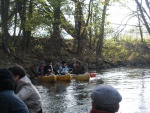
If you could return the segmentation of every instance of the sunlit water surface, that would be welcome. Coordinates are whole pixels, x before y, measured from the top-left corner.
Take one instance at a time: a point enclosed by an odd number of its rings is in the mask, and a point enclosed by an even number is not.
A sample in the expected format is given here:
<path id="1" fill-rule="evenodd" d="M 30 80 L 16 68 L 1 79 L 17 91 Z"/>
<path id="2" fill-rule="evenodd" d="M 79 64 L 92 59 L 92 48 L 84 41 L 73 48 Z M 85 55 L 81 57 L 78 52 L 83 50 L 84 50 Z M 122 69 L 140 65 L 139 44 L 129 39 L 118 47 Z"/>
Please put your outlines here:
<path id="1" fill-rule="evenodd" d="M 91 78 L 89 82 L 80 82 L 74 81 L 74 80 L 69 83 L 67 82 L 60 82 L 45 84 L 44 83 L 37 85 L 36 86 L 42 96 L 43 108 L 44 113 L 89 113 L 91 108 L 91 98 L 90 98 L 92 91 L 95 87 L 95 86 L 100 85 L 99 79 L 102 79 L 104 82 L 104 84 L 109 84 L 113 86 L 118 89 L 118 90 L 121 94 L 123 98 L 123 99 L 120 104 L 120 108 L 118 112 L 119 113 L 150 113 L 150 106 L 149 108 L 150 102 L 150 72 L 149 67 L 143 67 L 133 68 L 130 67 L 126 68 L 117 68 L 109 69 L 98 72 L 99 73 L 96 78 Z"/>

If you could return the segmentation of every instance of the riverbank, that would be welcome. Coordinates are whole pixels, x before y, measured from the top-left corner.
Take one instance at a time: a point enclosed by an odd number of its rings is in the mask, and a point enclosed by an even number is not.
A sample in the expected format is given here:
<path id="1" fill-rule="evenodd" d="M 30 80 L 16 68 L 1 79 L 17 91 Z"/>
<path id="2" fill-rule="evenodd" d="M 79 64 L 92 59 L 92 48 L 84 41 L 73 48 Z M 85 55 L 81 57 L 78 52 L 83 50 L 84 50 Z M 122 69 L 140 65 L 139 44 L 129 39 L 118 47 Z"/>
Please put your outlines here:
<path id="1" fill-rule="evenodd" d="M 27 70 L 31 67 L 35 67 L 39 65 L 39 61 L 43 60 L 46 62 L 50 60 L 53 61 L 60 59 L 69 62 L 71 62 L 72 58 L 75 58 L 83 62 L 83 65 L 87 66 L 90 70 L 98 68 L 99 69 L 104 69 L 108 68 L 124 66 L 128 66 L 145 65 L 149 65 L 150 63 L 150 43 L 149 39 L 144 42 L 140 42 L 140 40 L 134 39 L 136 40 L 123 39 L 119 41 L 110 40 L 106 40 L 104 41 L 103 52 L 103 57 L 101 60 L 101 64 L 98 66 L 96 66 L 95 53 L 95 47 L 89 48 L 86 44 L 81 55 L 79 56 L 78 56 L 73 48 L 72 41 L 64 41 L 60 50 L 56 50 L 54 45 L 47 40 L 49 39 L 40 39 L 33 42 L 32 41 L 32 46 L 30 50 L 27 49 L 23 51 L 20 47 L 12 47 L 11 50 L 12 54 L 6 54 L 0 47 L 0 56 L 1 62 L 0 66 L 2 67 L 6 67 L 13 64 L 17 63 L 23 65 Z"/>

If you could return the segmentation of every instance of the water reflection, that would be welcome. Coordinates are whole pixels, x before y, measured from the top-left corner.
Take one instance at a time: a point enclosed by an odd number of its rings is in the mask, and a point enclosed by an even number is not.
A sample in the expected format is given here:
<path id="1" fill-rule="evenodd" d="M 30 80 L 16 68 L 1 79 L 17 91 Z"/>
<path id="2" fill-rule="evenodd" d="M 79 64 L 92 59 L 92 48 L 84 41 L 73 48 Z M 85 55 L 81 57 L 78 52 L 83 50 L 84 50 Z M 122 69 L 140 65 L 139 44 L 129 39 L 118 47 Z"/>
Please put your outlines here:
<path id="1" fill-rule="evenodd" d="M 149 113 L 149 108 L 148 106 L 150 101 L 149 100 L 150 87 L 148 85 L 150 82 L 149 76 L 148 74 L 142 74 L 148 71 L 150 70 L 148 69 L 144 68 L 120 68 L 113 70 L 110 74 L 110 71 L 105 72 L 103 73 L 103 77 L 105 80 L 107 84 L 111 84 L 119 89 L 123 97 L 123 101 L 121 102 L 120 113 Z"/>
<path id="2" fill-rule="evenodd" d="M 149 101 L 150 95 L 150 85 L 149 87 L 150 81 L 150 72 L 149 67 L 135 68 L 131 67 L 129 68 L 120 68 L 110 69 L 99 72 L 98 71 L 99 75 L 98 74 L 96 78 L 90 78 L 92 79 L 88 82 L 82 82 L 72 81 L 68 83 L 69 82 L 60 82 L 45 84 L 43 83 L 39 85 L 36 85 L 41 94 L 43 103 L 44 113 L 89 113 L 91 108 L 91 100 L 90 96 L 92 92 L 96 85 L 98 85 L 102 83 L 101 78 L 104 82 L 104 84 L 108 84 L 112 85 L 117 88 L 123 97 L 123 99 L 121 103 L 120 104 L 120 108 L 119 113 L 150 113 L 150 107 L 149 109 L 150 99 Z"/>

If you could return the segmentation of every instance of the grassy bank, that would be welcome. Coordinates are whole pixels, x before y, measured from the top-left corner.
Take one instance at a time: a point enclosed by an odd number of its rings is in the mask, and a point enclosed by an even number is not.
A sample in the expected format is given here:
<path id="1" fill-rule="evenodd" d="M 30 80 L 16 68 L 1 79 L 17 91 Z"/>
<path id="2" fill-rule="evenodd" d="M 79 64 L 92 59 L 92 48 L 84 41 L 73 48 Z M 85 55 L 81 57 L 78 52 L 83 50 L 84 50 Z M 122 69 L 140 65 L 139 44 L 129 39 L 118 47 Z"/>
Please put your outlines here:
<path id="1" fill-rule="evenodd" d="M 40 60 L 44 60 L 46 61 L 51 60 L 53 61 L 57 59 L 61 59 L 65 60 L 69 62 L 74 57 L 81 60 L 84 63 L 88 62 L 88 63 L 93 65 L 94 62 L 95 64 L 95 49 L 94 45 L 90 50 L 88 46 L 84 48 L 81 56 L 79 57 L 77 56 L 72 48 L 73 48 L 71 42 L 65 41 L 62 45 L 61 50 L 57 50 L 54 48 L 58 45 L 56 44 L 50 43 L 49 39 L 45 38 L 36 40 L 33 41 L 31 46 L 30 49 L 22 51 L 22 49 L 18 47 L 11 47 L 10 51 L 13 52 L 11 53 L 17 57 L 15 58 L 11 55 L 7 55 L 2 49 L 1 47 L 0 52 L 0 56 L 1 62 L 0 66 L 2 67 L 6 67 L 15 63 L 21 64 L 22 65 L 27 68 L 33 65 L 35 66 L 38 65 L 38 64 Z M 104 41 L 103 54 L 103 60 L 105 61 L 103 64 L 104 68 L 106 65 L 106 67 L 113 64 L 116 65 L 136 65 L 141 64 L 145 65 L 146 64 L 150 64 L 150 40 L 145 40 L 145 42 L 141 42 L 140 40 L 131 38 L 123 38 L 117 41 L 113 39 L 108 39 Z"/>

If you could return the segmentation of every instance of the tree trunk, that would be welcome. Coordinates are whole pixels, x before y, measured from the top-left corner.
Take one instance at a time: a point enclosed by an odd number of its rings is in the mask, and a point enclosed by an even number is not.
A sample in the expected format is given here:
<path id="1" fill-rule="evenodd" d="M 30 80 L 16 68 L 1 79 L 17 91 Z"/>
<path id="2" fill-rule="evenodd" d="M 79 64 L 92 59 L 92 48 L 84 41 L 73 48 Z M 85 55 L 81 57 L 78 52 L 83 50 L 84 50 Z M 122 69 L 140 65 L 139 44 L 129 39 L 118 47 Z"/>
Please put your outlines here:
<path id="1" fill-rule="evenodd" d="M 18 11 L 20 15 L 21 21 L 21 28 L 19 28 L 23 30 L 22 34 L 23 32 L 23 36 L 21 42 L 21 46 L 23 50 L 26 49 L 28 49 L 30 44 L 31 38 L 31 29 L 26 29 L 25 24 L 27 19 L 26 15 L 27 17 L 27 0 L 22 0 L 24 1 L 19 1 L 19 4 L 23 4 L 19 6 Z M 30 0 L 29 4 L 30 2 L 29 6 L 29 10 L 28 13 L 29 11 L 29 15 L 28 19 L 30 20 L 32 16 L 32 0 Z"/>
<path id="2" fill-rule="evenodd" d="M 82 12 L 81 5 L 79 1 L 80 0 L 75 0 L 75 25 L 76 37 L 75 37 L 77 40 L 77 55 L 80 55 L 81 51 L 81 44 L 82 42 L 81 37 L 82 39 L 81 34 L 81 20 Z"/>
<path id="3" fill-rule="evenodd" d="M 75 25 L 76 37 L 74 38 L 76 38 L 78 42 L 77 45 L 78 43 L 77 50 L 77 55 L 80 56 L 82 52 L 84 46 L 83 41 L 85 39 L 86 35 L 86 27 L 88 26 L 90 15 L 91 17 L 90 13 L 91 15 L 91 9 L 90 11 L 92 0 L 89 1 L 89 9 L 88 18 L 85 24 L 85 21 L 84 23 L 83 10 L 81 4 L 82 3 L 78 0 L 74 0 L 75 4 Z"/>
<path id="4" fill-rule="evenodd" d="M 144 40 L 143 37 L 143 33 L 141 27 L 141 22 L 138 11 L 138 6 L 137 8 L 137 13 L 139 26 L 140 34 L 141 38 L 141 42 L 145 41 Z"/>
<path id="5" fill-rule="evenodd" d="M 26 48 L 28 48 L 29 49 L 31 41 L 31 29 L 29 30 L 27 30 L 27 38 L 26 36 L 27 39 L 26 44 Z M 33 12 L 32 10 L 33 8 L 33 0 L 30 0 L 29 11 L 29 20 L 31 20 Z"/>
<path id="6" fill-rule="evenodd" d="M 92 47 L 92 29 L 91 25 L 90 25 L 88 29 L 89 33 L 89 49 L 93 48 Z M 93 17 L 92 12 L 92 8 L 90 12 L 91 12 L 90 15 L 90 19 L 89 17 L 90 23 L 91 24 L 92 24 L 92 19 Z"/>
<path id="7" fill-rule="evenodd" d="M 135 0 L 136 3 L 138 8 L 139 8 L 139 10 L 141 14 L 141 16 L 144 22 L 146 28 L 149 34 L 150 34 L 150 28 L 148 22 L 147 22 L 143 12 L 142 5 L 137 1 L 139 0 Z"/>
<path id="8" fill-rule="evenodd" d="M 2 38 L 1 36 L 2 40 L 2 46 L 5 52 L 7 53 L 11 52 L 9 50 L 8 43 L 10 35 L 9 36 L 8 27 L 8 19 L 9 5 L 10 1 L 8 0 L 1 0 L 1 13 L 2 27 Z"/>
<path id="9" fill-rule="evenodd" d="M 53 41 L 55 45 L 54 44 L 55 48 L 55 49 L 60 50 L 61 50 L 62 40 L 61 36 L 60 35 L 61 31 L 60 30 L 60 20 L 61 22 L 60 18 L 61 10 L 60 12 L 61 5 L 61 1 L 59 0 L 57 0 L 55 6 L 53 6 L 54 10 L 54 17 L 53 28 L 52 41 Z"/>
<path id="10" fill-rule="evenodd" d="M 19 4 L 23 4 L 21 5 L 20 5 L 18 10 L 21 20 L 22 27 L 23 33 L 22 31 L 23 36 L 21 42 L 21 46 L 23 50 L 24 50 L 26 46 L 26 42 L 27 34 L 25 26 L 26 18 L 26 6 L 27 0 L 23 0 L 23 1 L 20 0 L 19 3 Z"/>
<path id="11" fill-rule="evenodd" d="M 149 15 L 150 13 L 150 1 L 146 0 L 145 0 L 147 7 L 149 10 Z"/>
<path id="12" fill-rule="evenodd" d="M 104 38 L 104 26 L 105 22 L 106 10 L 109 3 L 109 0 L 105 0 L 105 3 L 103 9 L 102 15 L 101 28 L 100 26 L 101 30 L 100 28 L 100 33 L 98 37 L 99 37 L 98 44 L 97 42 L 96 55 L 96 66 L 102 65 L 101 64 L 103 60 L 102 55 L 103 42 Z"/>

